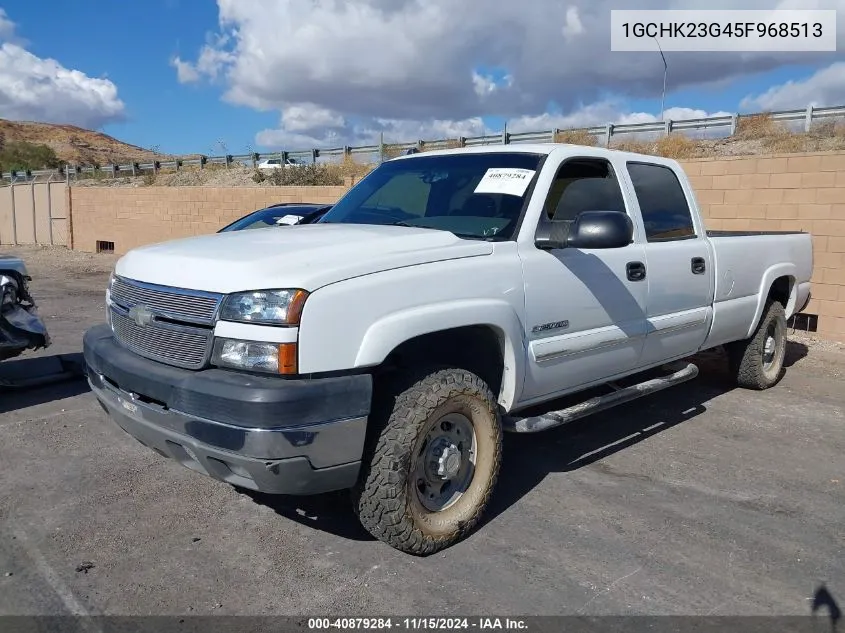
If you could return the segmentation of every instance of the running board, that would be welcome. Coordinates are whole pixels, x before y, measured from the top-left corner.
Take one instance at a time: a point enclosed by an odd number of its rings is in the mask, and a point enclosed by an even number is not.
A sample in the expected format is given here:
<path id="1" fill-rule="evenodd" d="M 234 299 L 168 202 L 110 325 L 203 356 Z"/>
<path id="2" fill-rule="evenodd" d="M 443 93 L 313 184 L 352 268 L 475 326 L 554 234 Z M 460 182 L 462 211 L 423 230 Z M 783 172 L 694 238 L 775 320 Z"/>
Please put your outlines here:
<path id="1" fill-rule="evenodd" d="M 504 416 L 502 420 L 505 431 L 520 433 L 533 433 L 543 431 L 642 397 L 693 379 L 698 375 L 698 367 L 692 363 L 676 363 L 666 366 L 672 373 L 664 377 L 659 377 L 626 387 L 621 388 L 612 383 L 608 385 L 616 391 L 609 394 L 598 396 L 561 410 L 549 412 L 542 415 L 522 418 L 509 416 Z"/>

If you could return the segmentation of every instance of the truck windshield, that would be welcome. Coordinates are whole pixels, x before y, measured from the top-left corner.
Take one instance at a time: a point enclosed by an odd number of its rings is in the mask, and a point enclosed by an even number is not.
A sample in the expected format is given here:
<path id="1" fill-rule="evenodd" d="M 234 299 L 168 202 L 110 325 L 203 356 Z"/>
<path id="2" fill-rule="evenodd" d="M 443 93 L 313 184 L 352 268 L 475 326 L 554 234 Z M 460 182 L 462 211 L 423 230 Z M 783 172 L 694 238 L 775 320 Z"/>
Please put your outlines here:
<path id="1" fill-rule="evenodd" d="M 341 223 L 409 226 L 449 231 L 464 239 L 510 240 L 515 231 L 531 185 L 536 177 L 543 155 L 523 152 L 492 152 L 433 156 L 420 155 L 384 162 L 353 188 L 321 219 L 319 223 Z"/>

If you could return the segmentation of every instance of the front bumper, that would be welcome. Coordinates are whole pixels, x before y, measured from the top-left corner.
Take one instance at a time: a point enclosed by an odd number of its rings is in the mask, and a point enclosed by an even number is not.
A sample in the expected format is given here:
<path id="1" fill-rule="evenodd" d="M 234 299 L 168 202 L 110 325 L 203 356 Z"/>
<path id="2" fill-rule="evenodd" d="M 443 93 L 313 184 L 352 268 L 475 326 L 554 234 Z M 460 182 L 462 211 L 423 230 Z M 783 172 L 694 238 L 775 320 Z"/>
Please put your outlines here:
<path id="1" fill-rule="evenodd" d="M 86 331 L 83 344 L 89 383 L 102 408 L 124 431 L 165 457 L 172 458 L 184 466 L 240 487 L 273 494 L 313 494 L 348 488 L 355 484 L 360 467 L 372 389 L 371 377 L 366 374 L 307 380 L 298 380 L 269 376 L 258 376 L 217 369 L 190 372 L 139 357 L 117 344 L 107 324 Z"/>

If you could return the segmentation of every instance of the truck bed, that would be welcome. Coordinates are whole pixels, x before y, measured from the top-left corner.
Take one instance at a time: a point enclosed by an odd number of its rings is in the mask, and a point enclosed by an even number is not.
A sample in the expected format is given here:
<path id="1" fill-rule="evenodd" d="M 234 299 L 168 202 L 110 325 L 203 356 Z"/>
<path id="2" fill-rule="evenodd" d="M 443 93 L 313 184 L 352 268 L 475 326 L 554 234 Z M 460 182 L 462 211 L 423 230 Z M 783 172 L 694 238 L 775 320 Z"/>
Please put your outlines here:
<path id="1" fill-rule="evenodd" d="M 801 308 L 808 295 L 813 266 L 812 238 L 809 233 L 801 231 L 708 231 L 715 257 L 714 315 L 711 331 L 707 341 L 708 347 L 732 341 L 745 339 L 753 333 L 753 328 L 761 314 L 768 291 L 775 279 L 784 276 L 793 279 L 794 299 L 785 306 L 789 318 L 794 311 Z"/>

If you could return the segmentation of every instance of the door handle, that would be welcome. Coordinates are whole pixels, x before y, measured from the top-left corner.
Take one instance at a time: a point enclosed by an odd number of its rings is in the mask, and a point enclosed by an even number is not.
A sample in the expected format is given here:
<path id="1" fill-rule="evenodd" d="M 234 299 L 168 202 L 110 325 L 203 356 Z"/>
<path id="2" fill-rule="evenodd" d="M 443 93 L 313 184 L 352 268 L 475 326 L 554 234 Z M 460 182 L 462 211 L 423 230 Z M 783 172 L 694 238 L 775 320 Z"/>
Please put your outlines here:
<path id="1" fill-rule="evenodd" d="M 631 281 L 640 281 L 646 278 L 646 266 L 641 262 L 629 262 L 626 266 L 627 279 Z"/>
<path id="2" fill-rule="evenodd" d="M 697 275 L 705 273 L 706 267 L 705 259 L 701 257 L 694 257 L 691 261 L 691 269 L 692 273 Z"/>

